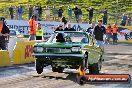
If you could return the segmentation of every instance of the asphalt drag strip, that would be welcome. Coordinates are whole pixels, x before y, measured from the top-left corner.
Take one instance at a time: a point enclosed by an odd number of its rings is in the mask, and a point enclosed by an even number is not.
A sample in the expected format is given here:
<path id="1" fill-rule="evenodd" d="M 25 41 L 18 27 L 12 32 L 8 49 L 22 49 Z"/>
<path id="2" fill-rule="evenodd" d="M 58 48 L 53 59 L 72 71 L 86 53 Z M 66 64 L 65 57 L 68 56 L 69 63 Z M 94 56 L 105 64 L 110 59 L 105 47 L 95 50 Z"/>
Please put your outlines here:
<path id="1" fill-rule="evenodd" d="M 51 67 L 52 66 L 45 67 L 43 73 L 40 75 L 37 74 L 35 70 L 35 65 L 33 64 L 27 64 L 25 65 L 17 65 L 10 67 L 0 68 L 0 88 L 132 88 L 132 82 L 129 84 L 124 84 L 120 83 L 116 84 L 111 84 L 106 83 L 102 84 L 88 84 L 82 85 L 82 86 L 77 83 L 76 75 L 77 71 L 73 69 L 65 69 L 63 73 L 52 72 Z M 132 53 L 132 46 L 130 45 L 119 44 L 117 45 L 106 45 L 105 48 L 105 52 L 103 65 L 102 67 L 101 74 L 130 74 L 132 77 L 132 54 L 129 53 Z"/>

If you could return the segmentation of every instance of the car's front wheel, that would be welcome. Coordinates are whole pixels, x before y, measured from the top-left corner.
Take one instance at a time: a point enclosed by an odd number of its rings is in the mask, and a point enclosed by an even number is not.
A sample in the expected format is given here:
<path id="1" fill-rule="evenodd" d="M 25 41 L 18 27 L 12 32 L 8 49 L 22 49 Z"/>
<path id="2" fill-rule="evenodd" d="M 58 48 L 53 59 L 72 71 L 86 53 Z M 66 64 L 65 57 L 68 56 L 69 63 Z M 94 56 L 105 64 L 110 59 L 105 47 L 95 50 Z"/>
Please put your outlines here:
<path id="1" fill-rule="evenodd" d="M 64 69 L 63 67 L 52 67 L 52 70 L 53 72 L 57 72 L 62 73 Z"/>
<path id="2" fill-rule="evenodd" d="M 43 62 L 40 60 L 36 59 L 36 64 L 35 62 L 36 68 L 36 70 L 38 74 L 41 74 L 43 71 Z"/>

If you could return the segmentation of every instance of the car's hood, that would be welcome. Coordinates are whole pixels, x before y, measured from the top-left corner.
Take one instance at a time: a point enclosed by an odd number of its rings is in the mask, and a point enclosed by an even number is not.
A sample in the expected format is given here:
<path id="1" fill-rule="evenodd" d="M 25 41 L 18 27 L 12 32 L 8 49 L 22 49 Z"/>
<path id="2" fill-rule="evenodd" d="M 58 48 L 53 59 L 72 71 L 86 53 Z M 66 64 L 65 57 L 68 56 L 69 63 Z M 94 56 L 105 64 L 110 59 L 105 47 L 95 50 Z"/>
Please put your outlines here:
<path id="1" fill-rule="evenodd" d="M 81 47 L 81 48 L 85 46 L 85 45 L 89 45 L 88 44 L 80 43 L 65 43 L 67 42 L 63 43 L 58 43 L 60 42 L 56 43 L 38 43 L 33 46 L 39 46 L 49 48 L 64 48 L 62 47 L 66 48 L 77 47 Z"/>

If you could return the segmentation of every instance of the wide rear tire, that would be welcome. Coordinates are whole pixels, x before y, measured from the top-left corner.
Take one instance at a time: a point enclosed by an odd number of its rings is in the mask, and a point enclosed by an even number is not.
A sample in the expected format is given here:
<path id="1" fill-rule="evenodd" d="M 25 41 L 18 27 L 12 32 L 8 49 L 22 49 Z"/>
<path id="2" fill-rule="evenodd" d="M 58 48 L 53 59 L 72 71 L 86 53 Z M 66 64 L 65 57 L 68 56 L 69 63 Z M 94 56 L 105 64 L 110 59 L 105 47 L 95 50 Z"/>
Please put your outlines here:
<path id="1" fill-rule="evenodd" d="M 83 76 L 79 76 L 77 79 L 77 83 L 80 85 L 84 85 L 86 82 L 86 78 Z"/>
<path id="2" fill-rule="evenodd" d="M 101 69 L 102 64 L 100 60 L 98 63 L 95 63 L 89 66 L 89 73 L 92 74 L 99 74 Z"/>

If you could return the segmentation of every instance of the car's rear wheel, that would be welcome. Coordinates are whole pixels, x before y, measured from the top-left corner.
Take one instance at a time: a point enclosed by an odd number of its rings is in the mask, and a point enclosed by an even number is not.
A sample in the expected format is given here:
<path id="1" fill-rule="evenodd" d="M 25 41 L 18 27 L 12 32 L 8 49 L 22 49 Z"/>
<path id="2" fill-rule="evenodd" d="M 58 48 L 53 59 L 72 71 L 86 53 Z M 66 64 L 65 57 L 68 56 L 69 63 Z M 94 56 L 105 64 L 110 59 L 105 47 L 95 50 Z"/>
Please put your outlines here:
<path id="1" fill-rule="evenodd" d="M 36 70 L 38 74 L 41 74 L 43 71 L 43 62 L 40 60 L 36 59 L 36 64 L 35 62 L 36 68 Z"/>
<path id="2" fill-rule="evenodd" d="M 84 85 L 86 82 L 86 78 L 83 76 L 79 76 L 77 79 L 77 83 L 81 84 L 79 85 Z"/>
<path id="3" fill-rule="evenodd" d="M 89 73 L 92 74 L 99 74 L 100 70 L 101 70 L 102 62 L 100 61 L 97 63 L 95 63 L 91 65 L 87 68 L 89 68 Z"/>
<path id="4" fill-rule="evenodd" d="M 62 73 L 64 69 L 63 67 L 52 67 L 52 70 L 53 72 L 57 72 Z"/>

